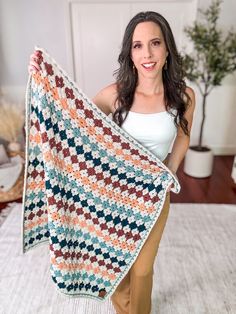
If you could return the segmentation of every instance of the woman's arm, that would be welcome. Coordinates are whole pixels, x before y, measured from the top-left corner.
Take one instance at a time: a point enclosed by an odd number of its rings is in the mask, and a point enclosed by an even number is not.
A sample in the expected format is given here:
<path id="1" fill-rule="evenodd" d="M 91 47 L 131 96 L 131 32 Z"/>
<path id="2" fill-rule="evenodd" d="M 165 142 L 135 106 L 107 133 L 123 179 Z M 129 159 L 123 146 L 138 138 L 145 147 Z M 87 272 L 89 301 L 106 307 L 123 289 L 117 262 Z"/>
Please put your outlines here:
<path id="1" fill-rule="evenodd" d="M 179 126 L 178 128 L 176 137 L 173 145 L 172 150 L 168 159 L 167 167 L 175 174 L 177 171 L 188 149 L 190 142 L 190 136 L 187 136 L 183 131 L 181 127 Z M 195 95 L 193 90 L 189 87 L 187 87 L 186 91 L 190 97 L 191 101 L 190 105 L 186 111 L 184 115 L 188 122 L 188 127 L 189 135 L 191 130 L 195 105 Z"/>
<path id="2" fill-rule="evenodd" d="M 112 84 L 104 88 L 96 94 L 96 96 L 91 100 L 107 115 L 115 111 L 115 105 L 117 94 L 116 84 Z"/>

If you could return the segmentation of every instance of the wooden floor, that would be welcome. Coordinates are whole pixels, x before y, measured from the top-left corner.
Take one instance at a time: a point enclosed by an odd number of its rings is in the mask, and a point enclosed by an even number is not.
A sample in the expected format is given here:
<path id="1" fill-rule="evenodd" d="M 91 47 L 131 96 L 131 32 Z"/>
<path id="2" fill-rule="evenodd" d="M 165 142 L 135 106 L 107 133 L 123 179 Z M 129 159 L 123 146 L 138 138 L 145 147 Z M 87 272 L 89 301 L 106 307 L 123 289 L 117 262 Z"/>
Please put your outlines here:
<path id="1" fill-rule="evenodd" d="M 213 173 L 210 177 L 202 179 L 193 178 L 187 175 L 183 172 L 183 161 L 177 173 L 181 187 L 181 190 L 179 194 L 171 193 L 171 203 L 201 203 L 236 204 L 236 185 L 231 177 L 232 168 L 234 156 L 215 156 L 214 159 Z M 0 210 L 6 207 L 8 203 L 0 203 Z M 22 202 L 22 198 L 15 201 L 18 202 Z"/>
<path id="2" fill-rule="evenodd" d="M 183 161 L 178 170 L 177 175 L 179 179 L 181 187 L 181 190 L 179 194 L 171 193 L 171 203 L 201 203 L 236 204 L 236 185 L 231 177 L 232 168 L 234 156 L 214 156 L 213 172 L 211 176 L 207 178 L 201 179 L 191 177 L 187 175 L 183 172 Z"/>

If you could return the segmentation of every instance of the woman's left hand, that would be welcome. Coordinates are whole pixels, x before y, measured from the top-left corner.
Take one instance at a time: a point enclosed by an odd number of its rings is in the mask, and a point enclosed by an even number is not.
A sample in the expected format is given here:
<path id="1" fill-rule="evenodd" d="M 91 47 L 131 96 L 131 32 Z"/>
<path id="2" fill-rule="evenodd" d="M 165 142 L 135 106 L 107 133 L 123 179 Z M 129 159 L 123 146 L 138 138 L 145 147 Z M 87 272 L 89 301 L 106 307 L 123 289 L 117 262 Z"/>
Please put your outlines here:
<path id="1" fill-rule="evenodd" d="M 172 185 L 168 187 L 167 192 L 170 192 L 171 188 L 172 188 L 173 184 Z"/>
<path id="2" fill-rule="evenodd" d="M 174 187 L 174 183 L 173 183 L 168 187 L 167 192 L 170 192 L 171 188 Z M 172 173 L 178 182 L 178 178 L 175 172 L 172 172 Z"/>

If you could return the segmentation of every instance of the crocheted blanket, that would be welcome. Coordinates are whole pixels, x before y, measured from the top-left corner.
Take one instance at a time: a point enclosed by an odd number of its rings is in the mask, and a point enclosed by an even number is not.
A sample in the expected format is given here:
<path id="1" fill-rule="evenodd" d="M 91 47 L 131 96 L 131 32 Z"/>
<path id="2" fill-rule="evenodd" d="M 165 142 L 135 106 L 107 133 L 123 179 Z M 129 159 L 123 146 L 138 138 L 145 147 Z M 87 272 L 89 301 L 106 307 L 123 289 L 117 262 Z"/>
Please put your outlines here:
<path id="1" fill-rule="evenodd" d="M 168 187 L 175 193 L 179 193 L 180 185 L 176 178 L 166 166 L 152 153 L 140 144 L 100 110 L 76 85 L 55 61 L 43 50 L 39 48 L 41 70 L 29 77 L 26 96 L 26 155 L 23 203 L 23 251 L 25 252 L 39 244 L 48 241 L 50 253 L 50 269 L 53 280 L 60 291 L 67 295 L 93 298 L 102 301 L 108 299 L 132 266 L 159 216 L 163 207 Z"/>

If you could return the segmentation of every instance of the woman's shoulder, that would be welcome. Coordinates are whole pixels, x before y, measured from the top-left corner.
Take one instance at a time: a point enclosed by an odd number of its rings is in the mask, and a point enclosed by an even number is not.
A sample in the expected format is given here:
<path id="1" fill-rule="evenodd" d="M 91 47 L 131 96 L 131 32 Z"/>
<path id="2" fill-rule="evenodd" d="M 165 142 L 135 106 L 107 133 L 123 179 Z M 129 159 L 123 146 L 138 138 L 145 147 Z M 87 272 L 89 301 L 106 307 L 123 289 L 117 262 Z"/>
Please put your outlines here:
<path id="1" fill-rule="evenodd" d="M 183 99 L 186 105 L 186 111 L 191 112 L 193 112 L 195 108 L 195 93 L 193 89 L 191 87 L 187 86 L 186 85 L 184 96 L 183 96 L 184 98 Z"/>
<path id="2" fill-rule="evenodd" d="M 117 84 L 115 83 L 111 83 L 113 84 L 108 85 L 103 88 L 97 93 L 93 99 L 93 101 L 104 113 L 109 114 L 115 111 L 115 104 L 117 97 Z"/>
<path id="3" fill-rule="evenodd" d="M 194 90 L 189 86 L 188 87 L 187 85 L 185 90 L 187 94 L 188 94 L 190 98 L 194 98 L 195 96 Z"/>
<path id="4" fill-rule="evenodd" d="M 195 104 L 195 93 L 193 89 L 191 87 L 187 86 L 186 87 L 185 91 L 190 98 L 191 102 L 191 105 L 194 106 Z"/>
<path id="5" fill-rule="evenodd" d="M 98 93 L 99 95 L 99 93 L 106 94 L 110 94 L 117 93 L 117 83 L 113 83 L 111 84 L 106 86 L 101 89 Z"/>
<path id="6" fill-rule="evenodd" d="M 185 91 L 186 93 L 189 97 L 188 101 L 187 99 L 187 104 L 188 104 L 184 115 L 185 117 L 188 121 L 192 121 L 193 116 L 195 108 L 195 95 L 194 91 L 191 87 L 187 86 Z"/>

